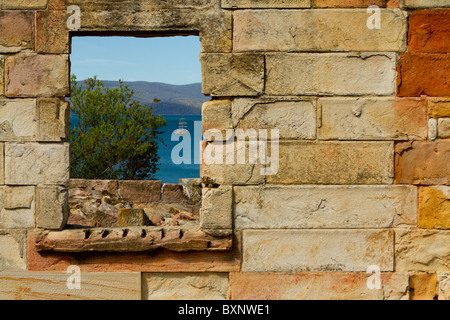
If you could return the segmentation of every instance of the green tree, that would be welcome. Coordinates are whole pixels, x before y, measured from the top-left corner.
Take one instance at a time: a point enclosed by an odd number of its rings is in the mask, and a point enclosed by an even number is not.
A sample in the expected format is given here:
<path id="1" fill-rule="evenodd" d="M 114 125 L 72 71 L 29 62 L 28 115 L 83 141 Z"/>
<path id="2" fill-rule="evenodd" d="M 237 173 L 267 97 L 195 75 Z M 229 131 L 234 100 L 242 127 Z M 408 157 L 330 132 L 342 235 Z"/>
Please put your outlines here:
<path id="1" fill-rule="evenodd" d="M 71 130 L 69 137 L 71 145 L 71 177 L 87 179 L 123 179 L 128 180 L 151 179 L 158 170 L 158 149 L 159 143 L 163 143 L 159 136 L 162 132 L 158 130 L 167 124 L 161 116 L 154 116 L 154 107 L 150 105 L 143 105 L 133 98 L 134 92 L 120 80 L 118 88 L 108 88 L 95 77 L 85 80 L 82 85 L 78 83 L 76 77 L 71 75 L 71 111 L 79 119 Z M 155 98 L 154 103 L 159 102 Z"/>

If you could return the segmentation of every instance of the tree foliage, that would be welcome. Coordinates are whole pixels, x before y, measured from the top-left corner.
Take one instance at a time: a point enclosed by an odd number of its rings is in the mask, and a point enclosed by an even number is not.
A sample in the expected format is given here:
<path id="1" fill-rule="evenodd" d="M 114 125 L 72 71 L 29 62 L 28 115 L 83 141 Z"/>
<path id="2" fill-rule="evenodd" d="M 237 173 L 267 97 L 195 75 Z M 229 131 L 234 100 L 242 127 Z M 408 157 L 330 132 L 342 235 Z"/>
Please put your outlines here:
<path id="1" fill-rule="evenodd" d="M 118 88 L 108 88 L 95 77 L 87 79 L 80 85 L 73 74 L 71 80 L 71 112 L 77 116 L 77 120 L 70 132 L 69 139 L 71 146 L 71 177 L 87 179 L 119 179 L 132 180 L 151 179 L 157 171 L 159 158 L 158 153 L 159 144 L 163 143 L 159 135 L 163 132 L 159 131 L 166 123 L 162 116 L 154 116 L 154 107 L 150 105 L 142 105 L 133 98 L 134 92 L 120 80 Z M 159 102 L 155 98 L 154 103 Z"/>

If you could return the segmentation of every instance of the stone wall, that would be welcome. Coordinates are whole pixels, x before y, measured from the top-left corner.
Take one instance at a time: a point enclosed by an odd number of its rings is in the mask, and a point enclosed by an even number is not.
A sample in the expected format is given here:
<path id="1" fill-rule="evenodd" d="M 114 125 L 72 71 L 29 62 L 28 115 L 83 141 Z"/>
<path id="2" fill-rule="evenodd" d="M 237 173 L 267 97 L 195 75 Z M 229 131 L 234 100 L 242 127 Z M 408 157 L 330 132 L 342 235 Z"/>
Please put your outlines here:
<path id="1" fill-rule="evenodd" d="M 69 197 L 70 213 L 66 228 L 93 227 L 100 227 L 107 228 L 137 226 L 172 226 L 185 225 L 190 222 L 198 224 L 202 198 L 202 188 L 200 179 L 180 179 L 179 184 L 163 183 L 159 180 L 137 181 L 115 180 L 93 180 L 71 179 L 69 185 Z"/>
<path id="2" fill-rule="evenodd" d="M 0 298 L 13 299 L 59 298 L 128 299 L 449 299 L 450 293 L 450 142 L 449 137 L 450 101 L 450 2 L 446 0 L 262 0 L 117 1 L 95 0 L 0 0 L 0 294 Z M 273 175 L 262 174 L 267 163 L 259 161 L 213 163 L 206 161 L 201 164 L 202 208 L 199 214 L 200 229 L 191 232 L 175 227 L 147 230 L 101 229 L 85 233 L 85 240 L 95 252 L 71 252 L 70 242 L 63 242 L 69 216 L 69 146 L 66 142 L 69 106 L 63 100 L 69 94 L 70 36 L 93 34 L 143 36 L 199 34 L 204 93 L 212 98 L 202 109 L 204 130 L 279 129 L 279 166 Z M 141 245 L 144 239 L 151 239 L 153 252 L 105 250 L 105 240 L 111 247 L 121 248 L 120 236 Z M 81 290 L 66 287 L 67 271 L 73 265 L 81 270 Z M 252 151 L 253 143 L 235 140 L 225 142 L 223 156 L 231 154 L 231 150 Z M 69 22 L 77 19 L 67 7 L 77 5 L 81 14 L 78 27 Z M 221 143 L 205 137 L 204 151 Z M 380 286 L 370 286 L 373 276 L 382 282 Z M 135 194 L 145 193 L 145 188 L 137 188 Z M 83 248 L 83 234 L 76 239 Z"/>

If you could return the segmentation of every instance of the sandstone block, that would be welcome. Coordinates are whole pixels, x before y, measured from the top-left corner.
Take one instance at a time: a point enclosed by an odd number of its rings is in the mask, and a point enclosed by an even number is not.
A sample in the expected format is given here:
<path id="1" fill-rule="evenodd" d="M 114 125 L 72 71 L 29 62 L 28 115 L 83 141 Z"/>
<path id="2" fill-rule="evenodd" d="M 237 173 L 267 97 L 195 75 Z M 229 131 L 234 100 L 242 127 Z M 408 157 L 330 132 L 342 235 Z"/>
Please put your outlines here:
<path id="1" fill-rule="evenodd" d="M 408 300 L 409 296 L 408 288 L 409 276 L 407 273 L 381 273 L 381 289 L 368 289 L 367 282 L 371 274 L 365 273 L 329 272 L 304 272 L 300 273 L 230 273 L 230 299 L 235 300 Z"/>
<path id="2" fill-rule="evenodd" d="M 268 100 L 240 99 L 235 99 L 232 104 L 232 118 L 234 128 L 243 130 L 256 129 L 264 129 L 268 130 L 268 137 L 269 139 L 271 129 L 278 129 L 280 139 L 307 139 L 311 140 L 316 138 L 316 109 L 315 102 L 310 100 L 292 101 L 288 100 L 284 101 Z"/>
<path id="3" fill-rule="evenodd" d="M 443 275 L 439 275 L 438 280 L 439 278 L 439 289 L 438 300 L 450 300 L 450 276 L 447 274 L 441 274 Z"/>
<path id="4" fill-rule="evenodd" d="M 201 50 L 202 53 L 231 53 L 233 44 L 232 43 L 233 32 L 232 27 L 233 22 L 232 17 L 232 13 L 224 10 L 219 10 L 216 8 L 213 10 L 206 11 L 200 10 L 195 10 L 194 16 L 197 16 L 197 20 L 199 25 Z M 214 2 L 209 1 L 208 4 L 210 5 L 217 6 Z"/>
<path id="5" fill-rule="evenodd" d="M 218 96 L 254 96 L 262 93 L 264 86 L 264 56 L 260 54 L 201 54 L 200 59 L 202 66 L 202 90 L 205 95 Z"/>
<path id="6" fill-rule="evenodd" d="M 11 230 L 0 230 L 0 271 L 18 271 L 27 269 L 26 239 L 26 231 L 19 230 L 15 231 Z"/>
<path id="7" fill-rule="evenodd" d="M 0 143 L 0 185 L 3 185 L 5 182 L 5 166 L 4 149 L 5 151 L 4 143 Z"/>
<path id="8" fill-rule="evenodd" d="M 118 195 L 119 185 L 119 180 L 105 180 L 83 179 L 70 179 L 69 185 L 69 189 L 73 190 L 78 188 L 83 189 L 88 192 L 96 191 L 101 193 L 105 192 L 116 196 Z"/>
<path id="9" fill-rule="evenodd" d="M 239 144 L 233 141 L 225 144 L 221 141 L 215 142 L 210 142 L 202 141 L 202 161 L 200 165 L 200 174 L 203 183 L 207 185 L 211 184 L 224 185 L 255 184 L 262 184 L 265 180 L 265 176 L 261 173 L 264 165 L 257 161 L 250 161 L 250 154 L 254 154 L 253 150 L 257 150 L 256 142 L 250 142 Z M 238 156 L 245 158 L 241 163 L 236 160 Z"/>
<path id="10" fill-rule="evenodd" d="M 6 184 L 15 185 L 29 185 L 44 184 L 67 185 L 69 181 L 69 168 L 70 164 L 69 157 L 69 144 L 48 144 L 26 143 L 7 143 L 5 149 L 5 180 Z"/>
<path id="11" fill-rule="evenodd" d="M 404 0 L 404 2 L 403 6 L 407 8 L 436 8 L 443 7 L 441 8 L 450 7 L 450 3 L 446 0 Z"/>
<path id="12" fill-rule="evenodd" d="M 233 191 L 231 186 L 221 186 L 218 188 L 204 188 L 202 196 L 202 207 L 200 217 L 200 223 L 203 229 L 231 229 L 233 225 L 232 213 L 233 207 Z"/>
<path id="13" fill-rule="evenodd" d="M 438 279 L 438 275 L 435 273 L 414 273 L 410 275 L 410 279 L 409 284 L 411 293 L 410 300 L 434 300 L 437 294 Z"/>
<path id="14" fill-rule="evenodd" d="M 395 54 L 391 53 L 363 53 L 359 54 L 335 53 L 281 53 L 277 54 L 268 54 L 266 58 L 267 77 L 266 84 L 266 93 L 272 95 L 394 95 L 396 74 L 395 67 Z"/>
<path id="15" fill-rule="evenodd" d="M 1 9 L 5 10 L 6 9 L 45 9 L 47 5 L 47 0 L 2 0 L 1 5 Z"/>
<path id="16" fill-rule="evenodd" d="M 70 15 L 65 11 L 36 11 L 36 51 L 39 53 L 69 54 L 69 31 L 67 28 L 67 22 L 66 22 Z M 66 9 L 70 5 L 67 5 Z"/>
<path id="17" fill-rule="evenodd" d="M 222 8 L 310 8 L 310 0 L 261 0 L 257 1 L 247 0 L 222 0 Z"/>
<path id="18" fill-rule="evenodd" d="M 420 228 L 429 229 L 450 229 L 450 187 L 444 186 L 432 186 L 428 187 L 419 187 L 419 216 L 418 220 Z"/>
<path id="19" fill-rule="evenodd" d="M 442 98 L 429 98 L 428 102 L 428 106 L 429 112 L 428 110 L 429 117 L 435 118 L 444 117 L 450 117 L 450 99 Z"/>
<path id="20" fill-rule="evenodd" d="M 5 56 L 0 55 L 0 96 L 4 95 L 5 93 L 4 88 L 5 90 L 5 84 L 4 80 L 5 78 L 4 74 L 5 66 Z"/>
<path id="21" fill-rule="evenodd" d="M 32 140 L 36 139 L 38 132 L 38 117 L 36 104 L 36 100 L 32 99 L 0 99 L 0 140 L 5 141 L 9 141 Z"/>
<path id="22" fill-rule="evenodd" d="M 39 121 L 39 141 L 59 141 L 64 140 L 68 137 L 70 126 L 70 111 L 69 104 L 61 99 L 44 98 L 38 99 Z"/>
<path id="23" fill-rule="evenodd" d="M 318 8 L 344 8 L 348 7 L 353 8 L 367 8 L 372 5 L 375 5 L 379 7 L 387 7 L 385 6 L 391 7 L 394 1 L 390 0 L 313 0 L 313 7 Z M 398 8 L 398 2 L 397 5 Z"/>
<path id="24" fill-rule="evenodd" d="M 161 201 L 168 203 L 181 203 L 186 202 L 187 199 L 185 198 L 182 186 L 178 184 L 166 183 L 162 185 L 161 194 Z"/>
<path id="25" fill-rule="evenodd" d="M 401 272 L 406 271 L 437 272 L 450 272 L 450 246 L 446 245 L 450 242 L 450 231 L 445 230 L 415 230 L 397 229 L 395 236 L 395 262 L 396 270 Z"/>
<path id="26" fill-rule="evenodd" d="M 428 139 L 432 141 L 436 140 L 437 138 L 438 132 L 437 123 L 438 123 L 437 119 L 430 118 L 428 121 Z"/>
<path id="27" fill-rule="evenodd" d="M 47 229 L 54 229 L 58 230 L 62 229 L 66 226 L 70 213 L 68 197 L 68 189 L 58 186 L 38 186 L 36 194 L 37 198 L 36 223 L 37 227 Z"/>
<path id="28" fill-rule="evenodd" d="M 313 10 L 241 10 L 234 13 L 234 27 L 233 50 L 237 52 L 253 51 L 324 52 L 336 51 L 341 52 L 406 52 L 407 34 L 407 22 L 406 13 L 396 9 L 381 9 L 381 16 L 384 26 L 379 29 L 371 29 L 367 27 L 368 14 L 366 9 L 345 10 L 347 9 L 325 10 L 311 9 Z"/>
<path id="29" fill-rule="evenodd" d="M 80 285 L 79 289 L 70 289 L 68 285 L 75 285 L 75 282 L 69 277 L 74 276 L 75 271 L 67 273 L 65 272 L 6 272 L 1 274 L 0 283 L 1 288 L 0 297 L 3 300 L 141 300 L 140 276 L 139 272 L 133 273 L 129 272 L 111 273 L 95 272 L 91 273 L 82 271 L 79 273 Z"/>
<path id="30" fill-rule="evenodd" d="M 321 106 L 322 114 L 322 125 L 318 130 L 319 139 L 330 140 L 377 140 L 384 139 L 388 140 L 423 139 L 427 139 L 427 109 L 426 104 L 419 99 L 372 98 L 320 98 L 319 102 Z"/>
<path id="31" fill-rule="evenodd" d="M 306 142 L 281 141 L 279 149 L 279 169 L 277 174 L 267 176 L 267 183 L 275 184 L 391 184 L 393 180 L 393 144 L 389 142 Z"/>
<path id="32" fill-rule="evenodd" d="M 120 180 L 119 183 L 119 195 L 133 202 L 140 203 L 149 203 L 158 201 L 161 199 L 161 195 L 162 181 L 156 180 L 138 181 L 128 180 Z M 113 181 L 110 182 L 113 183 Z"/>
<path id="33" fill-rule="evenodd" d="M 369 266 L 374 265 L 379 266 L 381 271 L 393 271 L 394 267 L 394 233 L 389 230 L 337 230 L 243 230 L 243 259 L 242 272 L 287 272 L 310 271 L 366 271 Z"/>
<path id="34" fill-rule="evenodd" d="M 403 97 L 417 97 L 424 95 L 439 97 L 445 97 L 450 96 L 450 83 L 447 81 L 450 76 L 450 56 L 447 54 L 410 53 L 409 53 L 401 54 L 397 67 L 398 73 L 398 82 L 397 95 Z"/>
<path id="35" fill-rule="evenodd" d="M 201 179 L 199 178 L 188 178 L 184 179 L 179 179 L 178 184 L 182 186 L 185 197 L 188 199 L 188 203 L 193 204 L 197 206 L 201 206 L 202 196 L 202 186 Z"/>
<path id="36" fill-rule="evenodd" d="M 130 2 L 116 1 L 98 1 L 94 2 L 80 1 L 76 2 L 82 12 L 81 31 L 147 31 L 151 30 L 181 35 L 199 35 L 194 30 L 199 30 L 202 52 L 232 52 L 232 21 L 231 12 L 221 9 L 217 1 L 206 0 L 192 1 L 150 1 L 139 0 Z M 50 10 L 66 10 L 69 5 L 73 4 L 73 1 L 50 0 L 48 6 Z M 42 14 L 48 18 L 51 25 L 55 25 L 55 32 L 59 34 L 62 25 L 57 25 L 58 16 L 54 13 Z M 47 44 L 46 48 L 59 50 L 65 48 L 66 34 L 64 34 L 64 42 L 61 37 L 55 45 Z"/>
<path id="37" fill-rule="evenodd" d="M 417 188 L 408 186 L 260 186 L 234 187 L 234 215 L 235 227 L 239 229 L 272 228 L 370 228 L 413 227 L 417 225 Z"/>
<path id="38" fill-rule="evenodd" d="M 232 129 L 231 108 L 231 100 L 210 100 L 212 101 L 205 102 L 202 106 L 202 127 L 203 133 L 208 130 L 221 130 L 225 136 L 224 130 L 228 129 Z"/>
<path id="39" fill-rule="evenodd" d="M 35 227 L 35 205 L 36 201 L 35 196 L 35 187 L 30 186 L 24 187 L 13 187 L 5 186 L 0 188 L 0 228 L 31 228 Z"/>
<path id="40" fill-rule="evenodd" d="M 395 179 L 396 183 L 407 184 L 437 185 L 442 184 L 449 184 L 450 172 L 450 164 L 448 160 L 450 156 L 450 141 L 444 140 L 437 140 L 435 141 L 422 141 L 404 142 L 396 144 L 395 149 Z"/>
<path id="41" fill-rule="evenodd" d="M 28 271 L 45 271 L 52 270 L 65 272 L 69 265 L 79 265 L 84 272 L 165 272 L 194 272 L 198 273 L 211 272 L 224 272 L 239 271 L 241 262 L 240 236 L 240 232 L 235 232 L 239 235 L 233 238 L 233 247 L 228 240 L 228 250 L 213 250 L 181 252 L 176 252 L 168 250 L 158 250 L 154 251 L 150 254 L 147 252 L 130 252 L 121 240 L 117 239 L 118 241 L 117 245 L 125 249 L 126 252 L 77 255 L 55 252 L 49 252 L 42 254 L 36 250 L 36 236 L 33 232 L 29 232 L 27 249 Z M 150 237 L 141 238 L 141 234 L 137 233 L 137 238 L 143 240 L 140 242 L 149 247 L 157 247 L 161 245 L 159 240 L 155 244 L 151 244 Z M 97 236 L 97 240 L 101 241 L 102 231 Z M 63 233 L 66 231 L 52 231 L 58 233 Z M 183 242 L 182 238 L 177 241 Z M 84 243 L 80 240 L 80 244 Z M 92 248 L 89 244 L 88 248 Z"/>
<path id="42" fill-rule="evenodd" d="M 12 97 L 41 97 L 64 96 L 68 95 L 70 91 L 69 84 L 69 66 L 68 55 L 40 55 L 32 53 L 21 53 L 7 58 L 5 63 L 6 67 L 5 78 L 5 91 L 7 96 Z"/>
<path id="43" fill-rule="evenodd" d="M 137 209 L 121 208 L 118 212 L 117 223 L 118 227 L 142 226 L 149 225 L 149 221 L 148 218 L 143 209 Z"/>
<path id="44" fill-rule="evenodd" d="M 450 138 L 450 118 L 442 118 L 438 120 L 438 137 L 441 138 L 446 139 Z"/>
<path id="45" fill-rule="evenodd" d="M 25 49 L 34 49 L 34 14 L 30 11 L 0 11 L 0 53 L 11 53 L 18 52 Z"/>
<path id="46" fill-rule="evenodd" d="M 437 53 L 446 53 L 450 52 L 450 46 L 449 41 L 445 41 L 450 37 L 450 11 L 443 9 L 439 10 L 433 9 L 435 10 L 426 10 L 414 11 L 409 18 L 409 41 L 408 48 L 410 52 Z"/>
<path id="47" fill-rule="evenodd" d="M 142 296 L 143 300 L 226 300 L 228 293 L 228 274 L 224 273 L 143 273 L 142 280 Z"/>

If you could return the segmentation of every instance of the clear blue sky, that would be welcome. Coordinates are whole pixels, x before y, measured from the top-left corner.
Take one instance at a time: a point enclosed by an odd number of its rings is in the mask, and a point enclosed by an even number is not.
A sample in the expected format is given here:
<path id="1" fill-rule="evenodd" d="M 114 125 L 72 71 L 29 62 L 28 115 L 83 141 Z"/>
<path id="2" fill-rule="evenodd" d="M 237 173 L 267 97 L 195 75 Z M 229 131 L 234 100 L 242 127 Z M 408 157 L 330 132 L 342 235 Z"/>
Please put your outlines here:
<path id="1" fill-rule="evenodd" d="M 161 82 L 172 84 L 187 84 L 201 82 L 201 68 L 199 60 L 200 48 L 199 37 L 195 36 L 187 37 L 138 38 L 130 37 L 72 37 L 71 73 L 76 75 L 79 81 L 95 75 L 102 80 L 112 80 Z"/>

